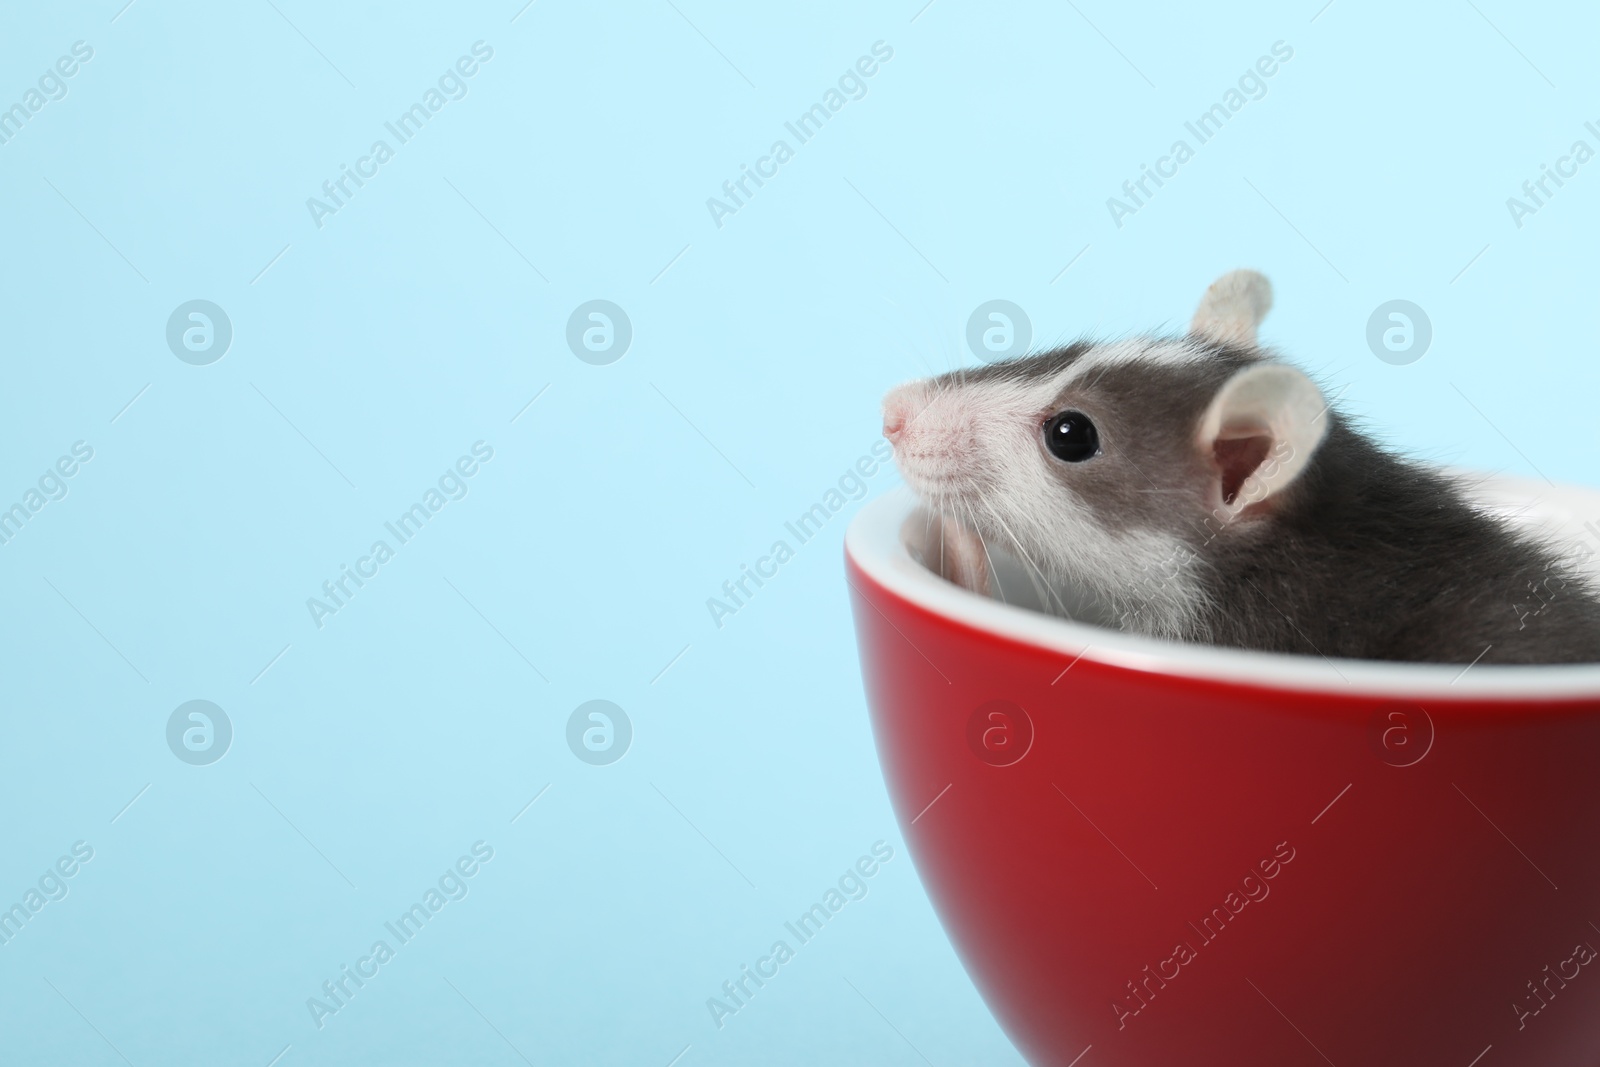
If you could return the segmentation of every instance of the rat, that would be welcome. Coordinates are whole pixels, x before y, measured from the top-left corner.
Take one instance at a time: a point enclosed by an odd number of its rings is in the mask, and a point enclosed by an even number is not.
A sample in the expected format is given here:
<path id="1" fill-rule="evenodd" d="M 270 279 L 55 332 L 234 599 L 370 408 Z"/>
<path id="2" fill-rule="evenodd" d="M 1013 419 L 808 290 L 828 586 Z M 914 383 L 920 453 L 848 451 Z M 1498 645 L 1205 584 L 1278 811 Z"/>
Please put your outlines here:
<path id="1" fill-rule="evenodd" d="M 1257 328 L 1273 301 L 1264 276 L 1243 269 L 1223 276 L 1210 286 L 1185 336 L 1086 341 L 908 383 L 885 396 L 883 428 L 902 476 L 940 522 L 936 570 L 961 585 L 987 595 L 992 565 L 984 545 L 1004 546 L 1049 589 L 1071 588 L 1124 630 L 1166 639 L 1326 657 L 1454 663 L 1600 663 L 1600 591 L 1573 556 L 1471 502 L 1464 479 L 1397 454 L 1378 443 L 1332 406 L 1309 376 L 1257 344 Z M 1070 614 L 1059 593 L 1051 611 Z"/>

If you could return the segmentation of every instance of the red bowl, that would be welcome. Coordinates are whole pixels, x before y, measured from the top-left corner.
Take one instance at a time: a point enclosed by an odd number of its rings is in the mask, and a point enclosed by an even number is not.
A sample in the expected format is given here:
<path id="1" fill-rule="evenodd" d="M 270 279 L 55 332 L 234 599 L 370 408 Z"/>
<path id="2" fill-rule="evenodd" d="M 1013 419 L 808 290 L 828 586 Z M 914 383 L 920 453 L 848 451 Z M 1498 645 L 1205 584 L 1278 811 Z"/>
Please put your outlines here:
<path id="1" fill-rule="evenodd" d="M 1397 664 L 1249 652 L 1153 640 L 1043 614 L 959 589 L 922 567 L 915 551 L 924 526 L 913 495 L 902 489 L 863 508 L 846 535 L 847 571 L 875 741 L 895 811 L 919 873 L 963 963 L 1003 1028 L 1031 1063 L 1122 1067 L 1456 1065 L 1460 1067 L 1594 1065 L 1600 1050 L 1600 666 L 1515 667 Z M 1600 494 L 1499 478 L 1479 490 L 1490 503 L 1600 549 L 1582 522 L 1600 517 Z M 1525 615 L 1507 591 L 1507 626 Z"/>

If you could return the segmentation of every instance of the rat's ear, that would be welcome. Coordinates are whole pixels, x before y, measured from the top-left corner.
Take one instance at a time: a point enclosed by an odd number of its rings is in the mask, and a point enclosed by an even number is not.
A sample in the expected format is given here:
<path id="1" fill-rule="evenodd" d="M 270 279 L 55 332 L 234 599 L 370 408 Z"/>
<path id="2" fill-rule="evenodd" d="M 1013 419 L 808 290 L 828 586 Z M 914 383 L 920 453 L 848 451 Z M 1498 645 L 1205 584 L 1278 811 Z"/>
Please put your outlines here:
<path id="1" fill-rule="evenodd" d="M 1235 270 L 1215 280 L 1207 290 L 1190 324 L 1190 333 L 1210 340 L 1239 345 L 1255 345 L 1258 325 L 1272 307 L 1272 290 L 1267 278 L 1252 270 Z"/>
<path id="2" fill-rule="evenodd" d="M 1220 498 L 1222 509 L 1231 519 L 1251 505 L 1266 501 L 1289 486 L 1310 461 L 1327 431 L 1327 405 L 1319 388 L 1303 372 L 1284 364 L 1264 363 L 1238 370 L 1220 389 L 1200 420 L 1197 445 L 1210 463 L 1216 488 L 1213 504 Z"/>

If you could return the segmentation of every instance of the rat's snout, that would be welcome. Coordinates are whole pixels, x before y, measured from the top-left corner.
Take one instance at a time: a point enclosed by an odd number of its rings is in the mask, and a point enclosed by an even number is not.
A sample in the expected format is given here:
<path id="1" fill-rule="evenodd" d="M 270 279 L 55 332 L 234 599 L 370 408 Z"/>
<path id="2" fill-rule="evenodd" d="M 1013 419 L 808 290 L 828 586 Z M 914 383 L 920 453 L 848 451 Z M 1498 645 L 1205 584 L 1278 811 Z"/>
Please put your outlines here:
<path id="1" fill-rule="evenodd" d="M 919 382 L 910 382 L 895 388 L 886 395 L 883 402 L 883 435 L 898 452 L 911 424 L 926 407 L 928 402 L 927 389 Z"/>
<path id="2" fill-rule="evenodd" d="M 931 379 L 908 382 L 890 391 L 883 400 L 883 434 L 893 447 L 895 464 L 910 486 L 924 495 L 945 498 L 962 492 L 970 482 L 970 469 L 977 450 L 976 423 L 971 404 L 946 390 L 936 389 Z"/>

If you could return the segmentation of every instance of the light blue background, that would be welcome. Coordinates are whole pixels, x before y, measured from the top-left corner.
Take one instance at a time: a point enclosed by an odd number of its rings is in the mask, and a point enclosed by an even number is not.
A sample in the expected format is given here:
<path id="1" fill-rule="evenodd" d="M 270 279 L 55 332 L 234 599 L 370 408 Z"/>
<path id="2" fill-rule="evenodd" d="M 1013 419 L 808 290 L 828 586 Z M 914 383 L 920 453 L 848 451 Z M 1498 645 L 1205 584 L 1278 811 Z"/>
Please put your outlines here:
<path id="1" fill-rule="evenodd" d="M 19 1064 L 547 1064 L 1018 1064 L 954 956 L 904 854 L 872 750 L 840 566 L 849 506 L 719 630 L 704 605 L 878 440 L 878 396 L 896 381 L 963 363 L 966 316 L 991 297 L 1027 308 L 1037 343 L 1181 325 L 1214 275 L 1247 264 L 1272 276 L 1280 303 L 1264 330 L 1395 446 L 1442 461 L 1593 484 L 1599 160 L 1517 229 L 1504 202 L 1599 120 L 1594 11 L 1503 2 L 1166 5 L 744 4 L 657 0 L 605 8 L 559 0 L 423 5 L 107 2 L 8 6 L 0 42 L 0 103 L 9 105 L 79 39 L 95 56 L 0 152 L 5 390 L 0 395 L 0 503 L 10 505 L 78 439 L 96 455 L 0 552 L 0 639 L 5 655 L 0 905 L 15 901 L 77 840 L 96 855 L 0 952 L 0 1061 Z M 453 903 L 319 1031 L 305 1003 L 478 839 L 496 852 Z M 880 838 L 897 856 L 720 1031 L 705 1005 Z M 495 457 L 338 615 L 315 627 L 305 605 L 479 439 Z M 1295 55 L 1145 208 L 1115 227 L 1104 203 L 1281 39 Z M 716 228 L 705 204 L 880 39 L 895 56 L 743 209 Z M 320 230 L 305 205 L 479 39 L 495 57 Z M 636 731 L 625 759 L 595 768 L 567 750 L 567 715 L 595 697 L 621 704 Z M 219 703 L 236 730 L 225 759 L 194 768 L 166 748 L 167 716 L 191 698 Z M 168 314 L 196 297 L 222 305 L 236 333 L 225 359 L 191 367 L 165 346 Z M 567 315 L 593 297 L 623 306 L 635 338 L 619 363 L 592 367 L 565 347 Z M 1420 362 L 1393 367 L 1365 347 L 1368 314 L 1393 297 L 1422 305 L 1436 334 Z"/>

